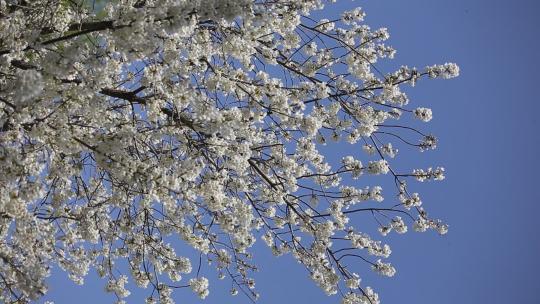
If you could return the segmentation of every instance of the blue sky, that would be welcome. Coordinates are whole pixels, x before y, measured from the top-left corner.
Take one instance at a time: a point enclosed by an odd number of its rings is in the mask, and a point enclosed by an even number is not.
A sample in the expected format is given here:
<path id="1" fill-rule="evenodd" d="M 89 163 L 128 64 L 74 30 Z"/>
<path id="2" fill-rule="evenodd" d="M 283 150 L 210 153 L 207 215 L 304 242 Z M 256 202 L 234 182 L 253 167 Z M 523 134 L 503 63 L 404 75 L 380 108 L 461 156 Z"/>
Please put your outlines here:
<path id="1" fill-rule="evenodd" d="M 419 155 L 423 165 L 443 165 L 448 170 L 445 182 L 422 185 L 421 192 L 427 209 L 434 217 L 443 218 L 450 224 L 450 231 L 444 238 L 432 233 L 419 234 L 411 232 L 399 237 L 390 234 L 387 238 L 394 252 L 390 259 L 399 271 L 394 278 L 384 278 L 373 275 L 364 267 L 363 285 L 372 285 L 379 293 L 383 303 L 540 303 L 540 295 L 537 291 L 537 273 L 540 269 L 540 242 L 536 218 L 540 211 L 540 194 L 535 188 L 540 170 L 539 153 L 539 121 L 540 105 L 537 95 L 540 65 L 539 47 L 540 21 L 537 17 L 539 1 L 453 0 L 369 0 L 357 1 L 341 0 L 332 10 L 362 6 L 367 14 L 366 22 L 373 27 L 388 26 L 391 36 L 389 43 L 398 50 L 396 59 L 382 64 L 384 71 L 402 65 L 421 67 L 437 63 L 456 62 L 461 66 L 461 77 L 448 81 L 434 80 L 421 82 L 409 92 L 413 105 L 432 107 L 435 118 L 427 127 L 441 139 L 436 151 Z M 327 297 L 309 279 L 303 268 L 290 257 L 274 258 L 259 241 L 254 252 L 261 269 L 256 275 L 258 291 L 262 294 L 259 303 L 338 303 L 338 297 Z M 79 287 L 55 274 L 50 280 L 50 297 L 57 303 L 91 303 L 112 302 L 113 298 L 102 292 L 105 282 L 89 277 L 87 286 Z M 217 281 L 212 271 L 207 271 L 212 287 L 210 295 L 204 303 L 249 303 L 248 298 L 228 296 L 229 281 Z M 181 290 L 176 292 L 177 303 L 199 303 L 190 290 Z M 130 303 L 142 303 L 137 293 L 125 299 Z"/>

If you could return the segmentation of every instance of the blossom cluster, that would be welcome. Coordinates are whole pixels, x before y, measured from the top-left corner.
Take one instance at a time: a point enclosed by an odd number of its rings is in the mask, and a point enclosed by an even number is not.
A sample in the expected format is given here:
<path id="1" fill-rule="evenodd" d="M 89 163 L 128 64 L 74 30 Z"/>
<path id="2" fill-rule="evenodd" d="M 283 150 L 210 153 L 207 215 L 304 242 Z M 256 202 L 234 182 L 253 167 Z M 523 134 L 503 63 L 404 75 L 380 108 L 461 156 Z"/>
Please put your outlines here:
<path id="1" fill-rule="evenodd" d="M 328 295 L 342 294 L 342 303 L 379 303 L 379 295 L 356 274 L 370 269 L 385 276 L 393 276 L 396 270 L 385 260 L 391 255 L 391 247 L 365 233 L 371 224 L 382 233 L 433 230 L 445 235 L 449 226 L 428 216 L 418 193 L 410 191 L 406 180 L 444 180 L 443 167 L 401 169 L 394 164 L 405 147 L 425 151 L 437 148 L 436 136 L 416 128 L 417 120 L 428 122 L 433 118 L 432 110 L 422 105 L 413 108 L 404 88 L 427 78 L 453 78 L 460 72 L 454 63 L 417 68 L 402 66 L 397 71 L 384 73 L 375 67 L 380 60 L 393 58 L 396 51 L 386 43 L 390 35 L 386 28 L 373 29 L 363 22 L 367 14 L 359 7 L 328 19 L 314 20 L 312 12 L 331 6 L 333 1 L 237 0 L 118 0 L 94 7 L 90 1 L 37 0 L 0 0 L 0 221 L 0 303 L 27 303 L 41 298 L 47 291 L 47 280 L 53 267 L 62 269 L 76 284 L 83 284 L 87 274 L 94 269 L 103 280 L 104 290 L 115 294 L 120 303 L 131 298 L 128 281 L 148 292 L 147 303 L 173 303 L 176 290 L 184 287 L 203 299 L 211 292 L 206 273 L 214 268 L 220 278 L 231 280 L 231 295 L 242 294 L 254 300 L 258 298 L 253 272 L 258 270 L 251 247 L 261 238 L 275 256 L 290 254 L 306 269 L 307 276 Z M 366 227 L 356 227 L 353 217 L 362 212 L 374 220 L 362 222 Z M 394 197 L 390 188 L 383 191 L 385 181 L 396 186 Z M 330 144 L 347 148 L 328 153 Z"/>

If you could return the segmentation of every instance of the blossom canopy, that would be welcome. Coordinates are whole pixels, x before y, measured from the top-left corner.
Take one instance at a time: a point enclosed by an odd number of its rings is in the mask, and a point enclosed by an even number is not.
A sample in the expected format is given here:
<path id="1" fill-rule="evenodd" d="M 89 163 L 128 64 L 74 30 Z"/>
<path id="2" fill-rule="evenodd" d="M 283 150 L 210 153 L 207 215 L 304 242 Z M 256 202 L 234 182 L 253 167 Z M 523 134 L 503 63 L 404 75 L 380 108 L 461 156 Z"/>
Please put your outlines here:
<path id="1" fill-rule="evenodd" d="M 405 66 L 386 74 L 375 66 L 380 59 L 392 59 L 396 51 L 384 42 L 390 38 L 386 28 L 373 29 L 364 23 L 365 12 L 359 8 L 344 12 L 335 19 L 315 19 L 313 14 L 333 2 L 318 0 L 118 0 L 102 4 L 80 0 L 0 0 L 0 218 L 0 302 L 25 303 L 41 298 L 47 291 L 47 279 L 53 266 L 61 267 L 76 284 L 84 284 L 85 277 L 92 268 L 105 279 L 104 290 L 115 294 L 121 304 L 130 294 L 125 285 L 131 280 L 139 287 L 149 289 L 147 303 L 173 303 L 174 289 L 186 287 L 203 299 L 209 295 L 210 281 L 200 274 L 201 259 L 214 266 L 220 277 L 232 281 L 231 295 L 241 293 L 252 299 L 258 298 L 252 273 L 258 269 L 251 248 L 258 238 L 277 256 L 289 253 L 305 268 L 309 277 L 328 295 L 340 293 L 343 303 L 379 303 L 379 295 L 362 281 L 348 261 L 359 259 L 380 275 L 392 277 L 397 270 L 387 261 L 391 248 L 350 223 L 351 217 L 362 212 L 373 216 L 373 226 L 383 235 L 433 229 L 444 235 L 449 226 L 428 216 L 419 194 L 409 190 L 407 181 L 444 180 L 444 167 L 415 168 L 399 173 L 393 164 L 402 149 L 435 150 L 438 139 L 417 126 L 434 118 L 431 110 L 423 105 L 411 107 L 402 86 L 412 86 L 424 78 L 453 78 L 460 72 L 453 62 L 418 69 Z M 382 186 L 359 186 L 381 179 L 390 180 L 396 195 L 385 199 Z M 346 145 L 352 148 L 337 161 L 322 148 L 329 145 Z M 178 243 L 187 244 L 197 252 L 197 256 L 179 249 Z"/>

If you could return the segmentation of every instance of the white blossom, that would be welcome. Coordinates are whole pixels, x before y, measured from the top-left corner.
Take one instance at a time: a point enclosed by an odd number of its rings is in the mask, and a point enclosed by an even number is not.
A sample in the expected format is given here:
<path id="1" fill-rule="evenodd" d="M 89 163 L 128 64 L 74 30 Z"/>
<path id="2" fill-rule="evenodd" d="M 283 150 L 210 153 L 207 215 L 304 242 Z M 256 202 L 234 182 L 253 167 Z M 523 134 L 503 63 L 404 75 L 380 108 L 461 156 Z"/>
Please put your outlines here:
<path id="1" fill-rule="evenodd" d="M 416 117 L 417 118 L 425 122 L 429 122 L 432 118 L 432 110 L 428 108 L 418 107 L 420 108 L 416 108 L 414 112 Z"/>
<path id="2" fill-rule="evenodd" d="M 130 291 L 126 290 L 124 285 L 126 284 L 128 279 L 127 276 L 122 275 L 119 279 L 115 279 L 111 278 L 108 283 L 105 289 L 108 292 L 114 292 L 117 296 L 122 298 L 126 297 L 130 295 Z"/>
<path id="3" fill-rule="evenodd" d="M 426 69 L 430 77 L 440 77 L 444 79 L 448 79 L 453 78 L 459 76 L 459 66 L 454 63 L 446 63 L 442 65 L 435 65 L 427 67 Z"/>
<path id="4" fill-rule="evenodd" d="M 361 280 L 360 279 L 357 274 L 353 274 L 353 277 L 350 278 L 346 280 L 346 286 L 351 289 L 358 289 L 360 285 Z"/>
<path id="5" fill-rule="evenodd" d="M 367 168 L 369 173 L 372 174 L 376 175 L 381 174 L 387 174 L 390 170 L 388 162 L 385 160 L 379 160 L 377 161 L 370 161 Z"/>
<path id="6" fill-rule="evenodd" d="M 379 260 L 376 261 L 375 265 L 372 266 L 373 270 L 384 276 L 390 277 L 394 276 L 394 275 L 396 272 L 395 268 L 388 263 L 381 262 L 380 258 Z"/>
<path id="7" fill-rule="evenodd" d="M 209 292 L 208 286 L 209 287 L 208 281 L 209 280 L 204 277 L 199 277 L 201 278 L 194 278 L 189 280 L 189 284 L 192 290 L 202 299 L 206 298 L 208 296 Z"/>

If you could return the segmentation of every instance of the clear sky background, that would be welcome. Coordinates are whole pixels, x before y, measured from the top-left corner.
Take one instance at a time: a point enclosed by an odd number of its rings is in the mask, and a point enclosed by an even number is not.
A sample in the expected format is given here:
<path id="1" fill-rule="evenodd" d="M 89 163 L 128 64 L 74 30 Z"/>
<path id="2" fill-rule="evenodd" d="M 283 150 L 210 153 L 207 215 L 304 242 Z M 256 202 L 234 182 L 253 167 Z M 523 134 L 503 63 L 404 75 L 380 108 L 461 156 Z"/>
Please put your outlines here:
<path id="1" fill-rule="evenodd" d="M 449 232 L 444 238 L 432 233 L 408 233 L 402 236 L 389 235 L 386 240 L 392 247 L 393 253 L 390 259 L 398 271 L 394 278 L 377 277 L 364 267 L 362 286 L 370 285 L 379 292 L 383 304 L 394 303 L 442 304 L 449 303 L 540 303 L 538 272 L 540 268 L 540 241 L 538 224 L 540 212 L 539 160 L 540 104 L 538 97 L 540 62 L 540 20 L 538 16 L 540 1 L 530 0 L 503 1 L 491 0 L 368 0 L 358 1 L 340 0 L 338 5 L 328 8 L 329 14 L 357 6 L 363 7 L 367 13 L 366 23 L 373 27 L 388 27 L 391 35 L 389 43 L 398 50 L 396 60 L 381 65 L 385 71 L 400 65 L 424 67 L 435 63 L 456 62 L 461 66 L 461 77 L 449 81 L 435 80 L 422 81 L 412 90 L 408 91 L 414 106 L 430 106 L 434 112 L 434 120 L 426 127 L 439 137 L 440 142 L 436 151 L 419 155 L 423 165 L 444 165 L 448 176 L 443 183 L 431 183 L 420 190 L 427 209 L 435 217 L 444 219 L 450 226 Z M 288 256 L 275 259 L 259 240 L 255 248 L 256 260 L 262 270 L 256 275 L 261 304 L 278 303 L 306 303 L 315 304 L 338 303 L 339 297 L 328 297 L 312 283 L 305 271 Z M 55 273 L 51 278 L 49 299 L 54 299 L 56 303 L 111 303 L 114 299 L 103 292 L 104 281 L 96 280 L 94 273 L 89 276 L 87 285 L 79 287 Z M 213 271 L 208 268 L 205 274 L 210 278 L 211 288 L 210 296 L 202 303 L 250 303 L 246 297 L 229 297 L 230 282 L 217 280 Z M 196 303 L 201 302 L 188 290 L 178 290 L 176 294 L 177 303 Z M 144 293 L 137 292 L 126 299 L 128 303 L 142 303 Z"/>

